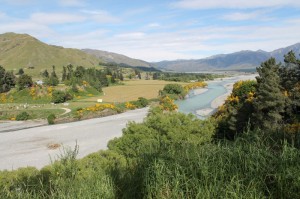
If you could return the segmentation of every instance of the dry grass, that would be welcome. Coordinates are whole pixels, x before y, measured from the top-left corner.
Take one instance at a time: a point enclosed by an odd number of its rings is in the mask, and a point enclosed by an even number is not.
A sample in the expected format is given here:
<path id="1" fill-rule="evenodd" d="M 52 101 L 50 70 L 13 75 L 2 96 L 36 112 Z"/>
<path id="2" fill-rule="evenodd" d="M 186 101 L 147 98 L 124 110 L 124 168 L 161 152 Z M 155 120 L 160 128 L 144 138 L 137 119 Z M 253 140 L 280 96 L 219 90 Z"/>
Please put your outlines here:
<path id="1" fill-rule="evenodd" d="M 52 144 L 48 144 L 47 147 L 48 149 L 53 150 L 54 150 L 61 147 L 61 145 L 56 143 L 50 143 Z"/>
<path id="2" fill-rule="evenodd" d="M 156 80 L 132 80 L 130 81 L 124 81 L 125 85 L 114 86 L 110 87 L 103 88 L 104 95 L 100 96 L 97 96 L 86 99 L 83 100 L 86 101 L 92 101 L 96 102 L 97 99 L 103 99 L 104 102 L 123 102 L 136 100 L 140 97 L 143 97 L 148 99 L 152 99 L 158 97 L 158 94 L 159 90 L 163 89 L 164 85 L 172 83 L 176 83 L 177 82 L 172 82 Z M 181 84 L 186 84 L 184 83 L 178 83 Z"/>

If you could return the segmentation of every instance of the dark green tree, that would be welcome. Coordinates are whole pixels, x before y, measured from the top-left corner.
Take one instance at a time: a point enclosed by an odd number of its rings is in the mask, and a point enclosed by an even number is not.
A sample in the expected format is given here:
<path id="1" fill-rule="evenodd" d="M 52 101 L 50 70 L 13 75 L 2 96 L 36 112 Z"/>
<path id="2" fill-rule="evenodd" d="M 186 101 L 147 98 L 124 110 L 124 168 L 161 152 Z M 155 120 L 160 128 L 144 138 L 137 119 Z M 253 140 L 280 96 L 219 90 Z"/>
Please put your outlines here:
<path id="1" fill-rule="evenodd" d="M 3 92 L 8 92 L 11 88 L 15 87 L 16 82 L 16 78 L 14 74 L 12 73 L 14 72 L 6 72 L 3 78 L 3 82 L 2 89 Z M 1 93 L 1 88 L 0 91 Z"/>
<path id="2" fill-rule="evenodd" d="M 33 84 L 32 77 L 26 74 L 24 74 L 20 76 L 17 81 L 17 84 L 19 88 L 19 90 L 21 90 L 25 88 L 31 87 Z"/>
<path id="3" fill-rule="evenodd" d="M 23 68 L 20 68 L 17 74 L 20 75 L 24 74 L 24 72 Z"/>
<path id="4" fill-rule="evenodd" d="M 279 66 L 274 58 L 270 58 L 270 59 L 262 63 L 260 67 L 256 68 L 259 75 L 257 78 L 256 76 L 257 82 L 257 87 L 256 98 L 253 103 L 254 109 L 254 126 L 260 128 L 264 130 L 274 130 L 279 129 L 283 121 L 282 114 L 284 110 L 285 106 L 285 97 L 281 89 L 280 83 L 279 70 Z"/>
<path id="5" fill-rule="evenodd" d="M 59 80 L 56 74 L 55 70 L 55 66 L 53 65 L 52 67 L 53 69 L 49 78 L 45 78 L 45 84 L 48 85 L 54 86 L 58 85 L 59 81 Z"/>
<path id="6" fill-rule="evenodd" d="M 67 70 L 65 66 L 63 66 L 62 78 L 62 82 L 64 82 L 67 78 Z"/>
<path id="7" fill-rule="evenodd" d="M 49 73 L 46 68 L 42 73 L 42 75 L 44 78 L 48 78 L 49 77 Z"/>
<path id="8" fill-rule="evenodd" d="M 285 57 L 284 61 L 285 65 L 280 68 L 280 72 L 281 86 L 283 87 L 284 91 L 287 96 L 286 104 L 286 108 L 284 116 L 285 116 L 285 120 L 289 123 L 297 122 L 297 119 L 300 112 L 300 60 L 297 59 L 293 51 L 288 52 L 284 57 Z"/>
<path id="9" fill-rule="evenodd" d="M 71 79 L 73 75 L 73 67 L 70 63 L 68 66 L 67 64 L 67 80 L 71 80 Z"/>

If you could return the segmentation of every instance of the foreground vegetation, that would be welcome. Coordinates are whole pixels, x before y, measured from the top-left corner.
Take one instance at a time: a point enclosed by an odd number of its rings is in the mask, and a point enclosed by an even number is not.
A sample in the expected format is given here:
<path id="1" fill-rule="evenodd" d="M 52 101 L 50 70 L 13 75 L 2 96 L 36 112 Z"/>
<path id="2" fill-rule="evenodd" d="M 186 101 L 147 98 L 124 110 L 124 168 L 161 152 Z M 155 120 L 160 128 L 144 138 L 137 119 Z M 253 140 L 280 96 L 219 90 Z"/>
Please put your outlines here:
<path id="1" fill-rule="evenodd" d="M 258 81 L 244 81 L 235 83 L 232 93 L 224 104 L 213 117 L 202 121 L 191 115 L 187 115 L 173 111 L 177 108 L 173 102 L 173 97 L 181 97 L 185 91 L 184 87 L 178 84 L 166 85 L 160 93 L 159 105 L 151 109 L 148 116 L 143 123 L 129 123 L 123 131 L 123 137 L 112 139 L 108 144 L 108 150 L 96 152 L 78 160 L 76 158 L 79 148 L 64 150 L 60 156 L 60 160 L 39 170 L 32 168 L 24 168 L 13 171 L 0 171 L 0 198 L 7 198 L 292 198 L 300 198 L 300 153 L 299 102 L 300 62 L 291 51 L 285 58 L 286 66 L 279 66 L 273 58 L 265 62 L 258 69 L 259 74 Z M 137 104 L 145 105 L 145 99 L 140 98 L 138 104 L 130 103 L 125 104 L 129 108 L 134 108 Z M 102 109 L 100 105 L 88 109 Z"/>
<path id="2" fill-rule="evenodd" d="M 300 194 L 300 182 L 298 178 L 300 174 L 300 151 L 281 139 L 274 140 L 274 136 L 271 132 L 249 131 L 234 141 L 212 140 L 212 136 L 216 124 L 212 121 L 201 121 L 192 116 L 179 113 L 164 113 L 154 109 L 143 124 L 130 123 L 123 133 L 123 137 L 113 140 L 109 144 L 109 150 L 94 153 L 80 160 L 76 160 L 77 148 L 73 150 L 66 150 L 59 161 L 40 170 L 33 168 L 25 168 L 10 172 L 4 170 L 0 174 L 0 198 L 297 198 Z"/>

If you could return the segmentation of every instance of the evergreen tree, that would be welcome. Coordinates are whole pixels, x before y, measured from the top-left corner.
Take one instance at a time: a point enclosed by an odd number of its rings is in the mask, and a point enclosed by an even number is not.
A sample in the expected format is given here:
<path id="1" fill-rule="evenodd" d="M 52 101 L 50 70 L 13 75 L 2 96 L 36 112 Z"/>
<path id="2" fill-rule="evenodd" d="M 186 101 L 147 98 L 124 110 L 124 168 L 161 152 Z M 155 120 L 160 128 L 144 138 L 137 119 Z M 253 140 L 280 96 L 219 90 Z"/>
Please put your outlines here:
<path id="1" fill-rule="evenodd" d="M 18 72 L 18 75 L 23 75 L 24 73 L 24 72 L 23 68 L 20 68 Z"/>
<path id="2" fill-rule="evenodd" d="M 67 78 L 67 70 L 65 66 L 63 66 L 62 80 L 63 83 Z"/>
<path id="3" fill-rule="evenodd" d="M 25 88 L 31 87 L 33 84 L 32 77 L 26 74 L 24 74 L 20 76 L 17 81 L 17 85 L 19 86 L 19 90 L 21 90 Z"/>
<path id="4" fill-rule="evenodd" d="M 42 75 L 44 78 L 48 78 L 49 76 L 49 71 L 48 73 L 47 68 L 42 74 Z"/>
<path id="5" fill-rule="evenodd" d="M 16 78 L 14 74 L 12 73 L 14 72 L 6 72 L 3 78 L 3 83 L 2 88 L 3 92 L 7 92 L 12 88 L 15 86 L 16 82 Z"/>
<path id="6" fill-rule="evenodd" d="M 284 111 L 285 103 L 285 97 L 281 90 L 279 74 L 279 65 L 276 64 L 276 60 L 274 58 L 270 58 L 270 59 L 263 63 L 261 65 L 257 70 L 260 76 L 256 77 L 257 81 L 257 93 L 256 91 L 257 98 L 253 101 L 254 111 L 254 122 L 255 126 L 265 130 L 275 130 L 279 128 L 282 121 L 282 117 L 281 113 Z"/>
<path id="7" fill-rule="evenodd" d="M 58 85 L 59 81 L 59 80 L 56 74 L 55 70 L 55 66 L 53 65 L 52 67 L 53 69 L 49 78 L 45 78 L 45 84 L 48 85 L 54 86 Z"/>
<path id="8" fill-rule="evenodd" d="M 53 69 L 51 75 L 51 77 L 56 78 L 57 78 L 57 76 L 55 70 L 55 66 L 53 64 L 52 69 Z"/>
<path id="9" fill-rule="evenodd" d="M 285 117 L 288 122 L 293 123 L 294 120 L 297 120 L 297 118 L 300 113 L 300 60 L 297 59 L 293 51 L 289 51 L 284 57 L 286 58 L 284 60 L 285 64 L 284 66 L 280 68 L 280 72 L 281 84 L 284 89 L 287 96 L 286 107 L 286 112 Z"/>
<path id="10" fill-rule="evenodd" d="M 67 80 L 71 80 L 71 79 L 73 75 L 73 67 L 70 63 L 68 66 L 67 64 L 67 72 L 68 70 L 67 75 Z"/>

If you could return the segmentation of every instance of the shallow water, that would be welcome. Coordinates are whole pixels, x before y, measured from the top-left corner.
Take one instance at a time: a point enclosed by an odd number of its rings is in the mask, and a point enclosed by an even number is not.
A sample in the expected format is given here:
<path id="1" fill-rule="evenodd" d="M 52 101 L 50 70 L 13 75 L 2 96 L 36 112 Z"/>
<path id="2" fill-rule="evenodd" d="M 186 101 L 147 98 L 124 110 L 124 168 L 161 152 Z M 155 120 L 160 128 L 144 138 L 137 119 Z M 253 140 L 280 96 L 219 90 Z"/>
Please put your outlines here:
<path id="1" fill-rule="evenodd" d="M 195 115 L 200 118 L 205 118 L 197 114 L 196 111 L 199 110 L 207 108 L 211 108 L 211 102 L 218 97 L 226 93 L 227 91 L 225 87 L 223 86 L 226 84 L 231 83 L 236 81 L 236 78 L 231 78 L 233 79 L 216 82 L 209 82 L 207 87 L 208 91 L 198 95 L 194 95 L 192 90 L 191 92 L 190 90 L 189 97 L 184 100 L 179 100 L 175 102 L 178 106 L 179 113 L 180 112 L 188 114 L 191 113 Z"/>

